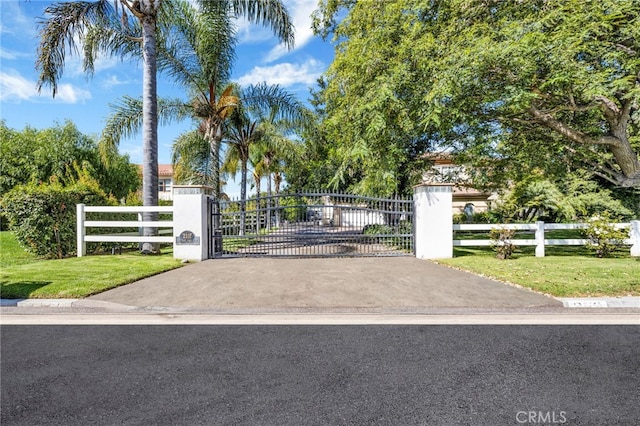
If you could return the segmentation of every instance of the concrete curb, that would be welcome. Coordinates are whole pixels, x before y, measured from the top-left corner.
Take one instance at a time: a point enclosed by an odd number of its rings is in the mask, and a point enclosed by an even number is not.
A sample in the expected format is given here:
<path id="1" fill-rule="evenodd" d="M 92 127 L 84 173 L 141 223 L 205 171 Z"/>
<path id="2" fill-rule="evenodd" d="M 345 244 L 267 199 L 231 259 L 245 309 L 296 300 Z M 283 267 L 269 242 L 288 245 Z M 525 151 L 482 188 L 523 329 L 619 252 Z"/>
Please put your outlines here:
<path id="1" fill-rule="evenodd" d="M 112 309 L 121 311 L 126 310 L 136 310 L 140 307 L 89 299 L 0 299 L 0 307 L 7 307 L 44 308 L 79 308 Z M 603 297 L 581 298 L 554 298 L 561 302 L 565 308 L 627 308 L 640 309 L 640 297 L 630 296 L 624 297 Z"/>
<path id="2" fill-rule="evenodd" d="M 130 306 L 109 302 L 87 299 L 0 299 L 0 307 L 38 308 L 81 308 L 124 311 L 137 309 L 135 306 Z"/>
<path id="3" fill-rule="evenodd" d="M 571 308 L 640 308 L 640 297 L 626 296 L 628 297 L 605 297 L 583 298 L 556 298 L 563 303 L 564 307 Z"/>

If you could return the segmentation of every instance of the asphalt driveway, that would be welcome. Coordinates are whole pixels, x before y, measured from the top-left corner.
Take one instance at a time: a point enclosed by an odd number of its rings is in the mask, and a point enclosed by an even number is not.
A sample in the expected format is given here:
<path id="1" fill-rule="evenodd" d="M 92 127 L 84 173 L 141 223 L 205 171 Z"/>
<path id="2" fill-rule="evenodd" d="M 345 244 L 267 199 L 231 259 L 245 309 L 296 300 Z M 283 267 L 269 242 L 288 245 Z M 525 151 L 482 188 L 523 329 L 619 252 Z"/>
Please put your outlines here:
<path id="1" fill-rule="evenodd" d="M 409 257 L 369 257 L 365 258 L 250 258 L 209 260 L 192 264 L 93 296 L 88 299 L 140 307 L 157 307 L 217 309 L 223 311 L 243 310 L 264 312 L 306 310 L 328 310 L 417 311 L 436 308 L 469 308 L 486 309 L 562 307 L 562 303 L 553 298 L 492 280 L 439 265 L 433 262 Z"/>

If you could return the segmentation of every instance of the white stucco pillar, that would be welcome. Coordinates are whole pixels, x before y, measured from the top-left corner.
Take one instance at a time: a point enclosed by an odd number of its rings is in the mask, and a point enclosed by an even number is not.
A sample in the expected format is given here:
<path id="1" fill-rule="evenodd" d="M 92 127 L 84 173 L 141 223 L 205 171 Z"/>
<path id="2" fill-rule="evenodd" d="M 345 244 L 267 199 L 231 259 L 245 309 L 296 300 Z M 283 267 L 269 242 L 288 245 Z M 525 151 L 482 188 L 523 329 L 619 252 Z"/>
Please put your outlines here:
<path id="1" fill-rule="evenodd" d="M 633 257 L 640 257 L 640 220 L 636 220 L 631 222 L 630 237 L 632 246 L 630 250 L 630 255 Z"/>
<path id="2" fill-rule="evenodd" d="M 208 200 L 211 196 L 213 189 L 206 186 L 174 185 L 173 190 L 173 201 L 174 211 L 173 215 L 174 229 L 174 258 L 199 261 L 207 259 L 209 252 L 208 221 Z"/>
<path id="3" fill-rule="evenodd" d="M 418 259 L 430 259 L 449 258 L 453 257 L 453 225 L 452 202 L 452 186 L 448 184 L 424 184 L 414 187 L 415 254 Z"/>

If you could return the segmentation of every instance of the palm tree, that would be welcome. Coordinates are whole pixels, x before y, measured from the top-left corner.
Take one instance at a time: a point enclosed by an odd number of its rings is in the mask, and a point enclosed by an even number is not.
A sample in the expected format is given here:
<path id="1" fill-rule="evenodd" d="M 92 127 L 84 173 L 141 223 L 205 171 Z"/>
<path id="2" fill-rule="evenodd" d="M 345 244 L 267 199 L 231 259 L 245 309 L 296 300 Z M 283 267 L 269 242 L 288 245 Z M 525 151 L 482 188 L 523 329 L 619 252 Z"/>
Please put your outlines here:
<path id="1" fill-rule="evenodd" d="M 269 219 L 272 211 L 275 211 L 275 216 L 276 226 L 279 226 L 280 219 L 279 214 L 279 198 L 280 188 L 283 181 L 283 176 L 284 164 L 300 153 L 300 146 L 288 137 L 294 130 L 312 123 L 311 113 L 306 108 L 299 111 L 300 115 L 293 120 L 289 118 L 282 118 L 272 114 L 266 119 L 261 124 L 262 137 L 261 137 L 259 149 L 262 154 L 261 164 L 263 165 L 267 179 L 267 210 Z M 272 180 L 275 187 L 275 195 L 276 205 L 272 207 L 273 193 Z M 267 222 L 267 227 L 270 228 L 270 218 Z"/>
<path id="2" fill-rule="evenodd" d="M 223 125 L 239 102 L 233 92 L 233 86 L 228 83 L 234 58 L 236 38 L 235 25 L 232 18 L 243 15 L 251 22 L 269 25 L 280 40 L 290 47 L 293 45 L 293 27 L 287 11 L 280 0 L 218 0 L 214 1 L 198 0 L 196 5 L 187 0 L 173 0 L 175 6 L 172 15 L 174 26 L 170 32 L 164 35 L 158 54 L 159 69 L 169 75 L 174 81 L 186 87 L 190 94 L 190 100 L 186 102 L 179 100 L 167 100 L 162 104 L 166 107 L 159 111 L 161 120 L 168 122 L 190 116 L 199 122 L 198 131 L 209 144 L 212 158 L 209 162 L 211 178 L 216 196 L 220 196 L 220 178 L 219 159 Z M 140 127 L 139 102 L 127 98 L 119 104 L 113 106 L 114 113 L 108 120 L 104 141 L 117 141 L 122 137 L 136 131 Z"/>
<path id="3" fill-rule="evenodd" d="M 307 111 L 292 95 L 277 85 L 269 85 L 262 83 L 257 85 L 251 85 L 240 91 L 238 105 L 227 122 L 224 129 L 224 142 L 228 143 L 227 156 L 224 163 L 228 171 L 233 171 L 233 166 L 240 167 L 241 173 L 240 229 L 244 233 L 246 202 L 246 192 L 248 168 L 248 164 L 250 157 L 250 146 L 262 140 L 275 139 L 276 136 L 265 132 L 273 127 L 267 123 L 277 122 L 288 123 L 290 127 L 303 126 Z"/>
<path id="4" fill-rule="evenodd" d="M 40 72 L 37 87 L 39 92 L 45 84 L 50 86 L 55 97 L 59 80 L 63 74 L 67 50 L 74 54 L 79 54 L 78 41 L 83 43 L 82 55 L 84 71 L 92 76 L 94 69 L 94 61 L 100 53 L 125 57 L 142 57 L 143 63 L 142 125 L 143 129 L 143 205 L 148 206 L 158 205 L 157 90 L 156 74 L 157 64 L 157 42 L 158 28 L 170 22 L 169 16 L 161 11 L 172 10 L 173 0 L 98 0 L 93 2 L 83 1 L 75 1 L 55 3 L 44 10 L 48 18 L 40 20 L 40 42 L 37 55 L 36 67 Z M 157 235 L 157 228 L 144 228 L 144 236 Z M 157 246 L 144 243 L 143 251 L 156 251 Z M 145 213 L 145 220 L 155 220 L 157 213 Z"/>

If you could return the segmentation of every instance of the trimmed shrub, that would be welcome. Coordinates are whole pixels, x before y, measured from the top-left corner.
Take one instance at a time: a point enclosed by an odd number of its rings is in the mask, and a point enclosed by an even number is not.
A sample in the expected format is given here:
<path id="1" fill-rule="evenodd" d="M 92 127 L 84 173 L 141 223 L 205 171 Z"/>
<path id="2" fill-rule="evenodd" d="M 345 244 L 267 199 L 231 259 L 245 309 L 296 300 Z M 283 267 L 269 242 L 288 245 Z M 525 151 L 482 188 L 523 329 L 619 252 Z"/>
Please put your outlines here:
<path id="1" fill-rule="evenodd" d="M 2 208 L 19 243 L 29 252 L 44 258 L 63 258 L 76 253 L 76 204 L 83 203 L 89 205 L 111 205 L 115 204 L 94 182 L 80 181 L 70 186 L 64 187 L 55 180 L 48 184 L 17 186 L 6 194 L 2 200 Z"/>
<path id="2" fill-rule="evenodd" d="M 588 227 L 583 231 L 585 236 L 588 241 L 586 245 L 589 249 L 594 251 L 597 257 L 601 258 L 608 257 L 619 247 L 623 245 L 627 237 L 627 231 L 622 229 L 617 229 L 611 222 L 614 220 L 606 213 L 592 217 L 588 222 Z"/>

